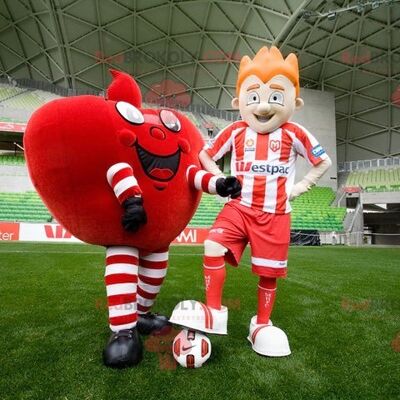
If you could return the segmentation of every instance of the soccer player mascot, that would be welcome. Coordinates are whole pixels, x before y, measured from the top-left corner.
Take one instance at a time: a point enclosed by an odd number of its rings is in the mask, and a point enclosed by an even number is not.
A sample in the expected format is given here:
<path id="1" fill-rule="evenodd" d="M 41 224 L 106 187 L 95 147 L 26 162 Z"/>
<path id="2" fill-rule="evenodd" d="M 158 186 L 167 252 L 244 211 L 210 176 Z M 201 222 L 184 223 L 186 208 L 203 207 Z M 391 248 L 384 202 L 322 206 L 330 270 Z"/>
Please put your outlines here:
<path id="1" fill-rule="evenodd" d="M 106 246 L 106 259 L 105 282 L 108 300 L 109 322 L 112 334 L 103 354 L 104 364 L 118 368 L 136 365 L 142 359 L 142 344 L 138 333 L 147 334 L 169 324 L 167 317 L 149 312 L 160 289 L 167 271 L 168 248 L 172 240 L 184 229 L 196 210 L 202 190 L 227 196 L 238 192 L 237 178 L 216 176 L 201 169 L 198 155 L 204 144 L 200 133 L 188 119 L 176 111 L 165 109 L 141 109 L 141 92 L 133 78 L 123 72 L 111 71 L 114 79 L 107 91 L 107 98 L 92 96 L 76 96 L 52 101 L 36 111 L 30 120 L 24 138 L 25 152 L 30 175 L 38 192 L 55 218 L 76 237 L 88 243 Z"/>
<path id="2" fill-rule="evenodd" d="M 170 320 L 175 323 L 208 333 L 227 334 L 228 309 L 221 302 L 226 272 L 225 261 L 237 267 L 246 246 L 250 241 L 252 272 L 259 276 L 257 314 L 251 319 L 248 338 L 257 353 L 269 356 L 285 356 L 291 354 L 286 334 L 272 324 L 270 317 L 274 304 L 277 286 L 277 278 L 286 278 L 288 249 L 290 241 L 290 201 L 308 191 L 329 168 L 332 162 L 314 136 L 303 127 L 290 121 L 294 112 L 304 105 L 300 96 L 298 60 L 294 54 L 289 54 L 285 60 L 277 47 L 262 47 L 252 60 L 246 55 L 241 60 L 236 87 L 237 96 L 232 101 L 232 106 L 240 112 L 241 120 L 230 124 L 218 134 L 213 142 L 201 151 L 200 158 L 203 165 L 216 174 L 220 172 L 215 162 L 227 153 L 231 152 L 231 172 L 242 185 L 241 195 L 228 202 L 218 216 L 205 242 L 204 273 L 206 304 L 189 300 L 177 304 Z M 295 162 L 298 155 L 304 157 L 312 166 L 309 172 L 295 185 Z"/>

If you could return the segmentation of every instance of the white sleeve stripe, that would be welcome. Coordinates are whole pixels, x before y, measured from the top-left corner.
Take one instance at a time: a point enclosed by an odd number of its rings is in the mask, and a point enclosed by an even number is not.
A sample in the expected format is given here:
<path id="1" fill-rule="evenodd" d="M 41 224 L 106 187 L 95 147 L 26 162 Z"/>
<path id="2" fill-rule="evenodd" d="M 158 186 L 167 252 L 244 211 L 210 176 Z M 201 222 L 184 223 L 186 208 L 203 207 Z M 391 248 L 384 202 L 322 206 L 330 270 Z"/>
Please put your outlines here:
<path id="1" fill-rule="evenodd" d="M 216 181 L 222 176 L 215 176 L 211 178 L 208 185 L 208 190 L 210 194 L 216 194 Z"/>
<path id="2" fill-rule="evenodd" d="M 302 142 L 296 137 L 294 139 L 295 146 L 298 152 L 299 153 L 306 159 L 308 160 L 308 154 L 306 149 Z"/>
<path id="3" fill-rule="evenodd" d="M 132 169 L 130 165 L 126 163 L 117 163 L 110 167 L 107 172 L 107 180 L 110 185 L 112 184 L 112 180 L 115 174 L 121 170 L 127 168 Z"/>
<path id="4" fill-rule="evenodd" d="M 294 122 L 291 122 L 291 124 L 292 124 L 299 128 L 302 132 L 306 134 L 306 136 L 312 144 L 313 140 L 312 140 L 313 138 L 315 142 L 317 142 L 315 138 L 306 128 L 299 124 Z"/>
<path id="5" fill-rule="evenodd" d="M 312 147 L 314 147 L 320 144 L 313 134 L 312 134 L 305 128 L 297 123 L 291 122 L 292 124 L 296 126 L 305 134 L 306 138 Z M 292 133 L 291 131 L 290 133 Z"/>
<path id="6" fill-rule="evenodd" d="M 218 161 L 224 154 L 228 152 L 231 146 L 232 140 L 231 142 L 231 137 L 230 137 L 227 142 L 224 143 L 224 144 L 219 150 L 212 158 L 214 161 Z"/>
<path id="7" fill-rule="evenodd" d="M 195 165 L 191 165 L 187 168 L 186 175 L 187 180 L 189 180 L 189 174 L 191 170 L 192 169 L 197 167 Z"/>
<path id="8" fill-rule="evenodd" d="M 293 142 L 295 143 L 295 147 L 298 153 L 302 155 L 308 162 L 310 165 L 314 165 L 310 159 L 309 155 L 306 148 L 305 147 L 301 141 L 296 137 L 294 137 Z M 325 160 L 327 157 L 327 155 L 325 151 L 323 154 L 317 157 L 313 156 L 313 157 L 318 159 Z"/>
<path id="9" fill-rule="evenodd" d="M 136 293 L 137 289 L 137 284 L 135 283 L 122 283 L 120 284 L 115 284 L 107 285 L 106 287 L 107 295 L 108 297 L 116 295 L 121 295 L 132 294 Z"/>
<path id="10" fill-rule="evenodd" d="M 143 260 L 157 262 L 168 261 L 169 252 L 164 252 L 162 253 L 153 253 L 145 256 L 141 256 L 140 259 Z"/>
<path id="11" fill-rule="evenodd" d="M 197 172 L 196 172 L 194 180 L 194 185 L 197 190 L 201 190 L 202 188 L 202 181 L 203 177 L 208 173 L 205 171 L 201 170 Z"/>
<path id="12" fill-rule="evenodd" d="M 138 184 L 137 179 L 132 176 L 130 176 L 123 179 L 116 184 L 114 188 L 114 192 L 117 197 L 118 197 L 124 192 L 128 189 L 133 187 L 138 186 Z"/>
<path id="13" fill-rule="evenodd" d="M 129 302 L 131 303 L 120 304 L 122 305 L 110 306 L 109 309 L 109 318 L 124 316 L 136 313 L 137 309 L 137 307 L 136 302 Z"/>

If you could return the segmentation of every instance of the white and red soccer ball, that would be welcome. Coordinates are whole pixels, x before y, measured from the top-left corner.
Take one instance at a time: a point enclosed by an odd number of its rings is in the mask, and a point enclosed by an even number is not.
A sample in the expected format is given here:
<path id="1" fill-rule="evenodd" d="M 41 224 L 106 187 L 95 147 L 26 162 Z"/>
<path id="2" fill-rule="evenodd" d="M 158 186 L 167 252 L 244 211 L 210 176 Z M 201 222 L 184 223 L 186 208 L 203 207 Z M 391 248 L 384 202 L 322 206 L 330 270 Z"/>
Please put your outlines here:
<path id="1" fill-rule="evenodd" d="M 188 329 L 184 329 L 174 338 L 172 349 L 173 355 L 176 361 L 182 366 L 186 368 L 199 368 L 207 361 L 211 354 L 211 343 L 207 336 L 200 332 Z"/>

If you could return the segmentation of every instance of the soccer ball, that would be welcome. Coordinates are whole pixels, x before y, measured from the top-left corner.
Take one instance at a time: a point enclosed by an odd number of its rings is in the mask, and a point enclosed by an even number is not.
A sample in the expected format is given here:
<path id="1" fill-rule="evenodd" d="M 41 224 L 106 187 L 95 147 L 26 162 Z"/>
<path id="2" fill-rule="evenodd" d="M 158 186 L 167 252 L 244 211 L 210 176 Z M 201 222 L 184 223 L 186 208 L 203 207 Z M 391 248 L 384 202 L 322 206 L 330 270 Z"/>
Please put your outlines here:
<path id="1" fill-rule="evenodd" d="M 187 329 L 183 329 L 175 338 L 173 342 L 172 352 L 175 359 L 181 366 L 188 368 L 199 368 L 207 361 L 211 354 L 211 343 L 207 336 L 200 332 Z"/>

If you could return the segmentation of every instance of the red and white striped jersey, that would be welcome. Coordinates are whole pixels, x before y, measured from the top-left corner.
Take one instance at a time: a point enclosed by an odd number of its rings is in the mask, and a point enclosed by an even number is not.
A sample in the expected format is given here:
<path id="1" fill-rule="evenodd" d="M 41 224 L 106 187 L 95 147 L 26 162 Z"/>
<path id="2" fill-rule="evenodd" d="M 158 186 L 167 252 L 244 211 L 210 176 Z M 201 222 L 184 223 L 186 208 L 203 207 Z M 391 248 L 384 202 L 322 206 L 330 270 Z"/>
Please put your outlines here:
<path id="1" fill-rule="evenodd" d="M 313 166 L 317 165 L 323 160 L 327 158 L 325 151 L 312 134 L 303 127 L 293 122 L 287 122 L 278 129 L 268 134 L 259 134 L 253 130 L 243 120 L 231 124 L 222 130 L 210 144 L 206 145 L 205 149 L 215 162 L 231 150 L 231 174 L 239 179 L 242 185 L 241 197 L 237 199 L 243 205 L 271 213 L 280 214 L 290 213 L 291 209 L 289 201 L 289 196 L 294 184 L 295 174 L 295 162 L 299 154 Z"/>
<path id="2" fill-rule="evenodd" d="M 107 180 L 119 202 L 122 204 L 129 198 L 135 196 L 140 196 L 142 192 L 134 175 L 134 171 L 130 165 L 126 163 L 117 163 L 110 167 L 107 172 Z M 211 194 L 216 194 L 216 182 L 219 177 L 199 168 L 194 165 L 190 165 L 187 169 L 186 176 L 188 184 L 198 190 L 202 190 Z"/>

